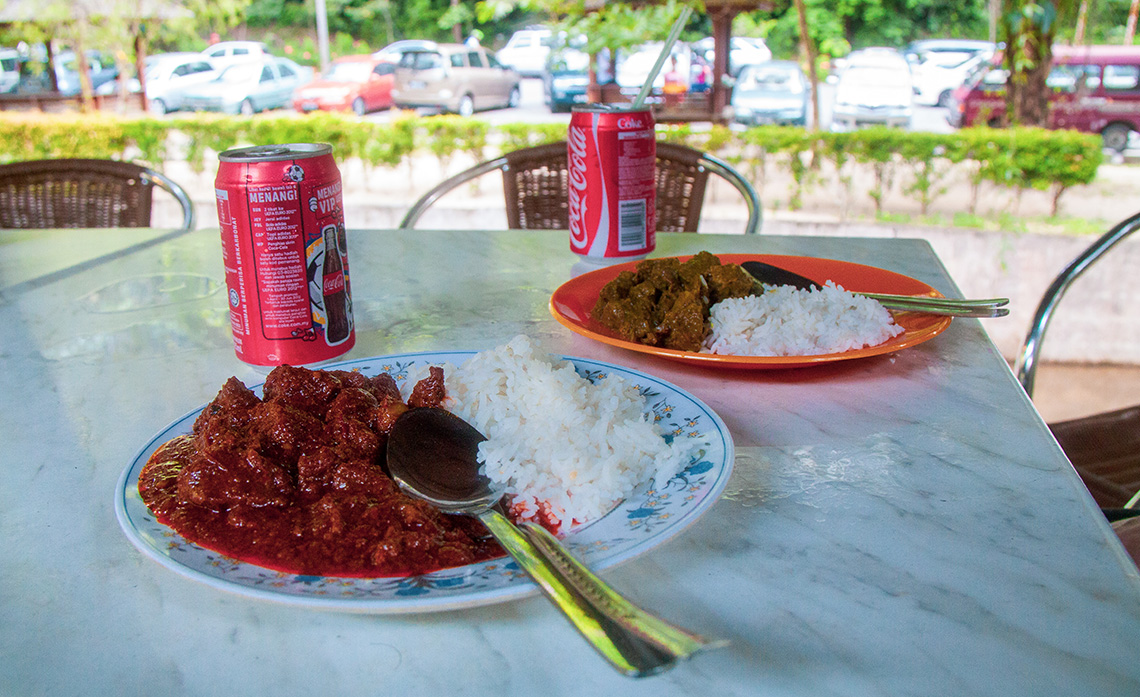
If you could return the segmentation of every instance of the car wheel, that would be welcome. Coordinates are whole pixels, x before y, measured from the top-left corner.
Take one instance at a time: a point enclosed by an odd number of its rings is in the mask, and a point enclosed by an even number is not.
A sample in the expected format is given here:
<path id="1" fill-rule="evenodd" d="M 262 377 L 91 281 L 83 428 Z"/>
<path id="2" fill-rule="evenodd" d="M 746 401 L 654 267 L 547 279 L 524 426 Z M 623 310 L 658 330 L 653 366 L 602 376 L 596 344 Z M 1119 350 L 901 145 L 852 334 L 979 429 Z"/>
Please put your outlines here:
<path id="1" fill-rule="evenodd" d="M 475 110 L 472 96 L 468 94 L 465 94 L 458 103 L 457 112 L 460 116 L 467 117 L 472 116 Z"/>
<path id="2" fill-rule="evenodd" d="M 150 101 L 150 110 L 157 115 L 164 115 L 169 113 L 167 107 L 162 99 L 155 99 Z"/>
<path id="3" fill-rule="evenodd" d="M 239 109 L 240 113 L 247 116 L 253 115 L 256 111 L 253 104 L 251 100 L 247 98 L 241 102 Z"/>
<path id="4" fill-rule="evenodd" d="M 517 108 L 520 102 L 521 96 L 520 92 L 520 88 L 516 85 L 512 90 L 509 97 L 509 108 Z"/>
<path id="5" fill-rule="evenodd" d="M 936 103 L 936 106 L 941 107 L 949 107 L 952 94 L 951 90 L 944 90 L 939 96 Z"/>
<path id="6" fill-rule="evenodd" d="M 1126 125 L 1117 123 L 1109 125 L 1101 132 L 1104 148 L 1118 152 L 1123 152 L 1127 146 L 1131 129 Z"/>
<path id="7" fill-rule="evenodd" d="M 364 116 L 366 112 L 366 109 L 364 101 L 361 97 L 357 97 L 352 103 L 352 110 L 356 116 Z"/>

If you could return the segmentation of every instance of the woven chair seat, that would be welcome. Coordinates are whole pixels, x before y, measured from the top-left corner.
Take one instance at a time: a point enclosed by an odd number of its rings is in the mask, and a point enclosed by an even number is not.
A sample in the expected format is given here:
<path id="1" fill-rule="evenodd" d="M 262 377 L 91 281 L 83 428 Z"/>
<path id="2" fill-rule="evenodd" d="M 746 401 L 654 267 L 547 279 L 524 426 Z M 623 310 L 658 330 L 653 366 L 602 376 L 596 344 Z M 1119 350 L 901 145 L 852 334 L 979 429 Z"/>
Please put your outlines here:
<path id="1" fill-rule="evenodd" d="M 411 229 L 426 210 L 445 194 L 468 181 L 497 170 L 502 172 L 508 227 L 512 229 L 548 230 L 564 230 L 569 228 L 568 192 L 569 188 L 567 143 L 559 142 L 517 150 L 475 166 L 446 180 L 432 189 L 410 208 L 399 227 Z M 743 197 L 749 213 L 744 233 L 758 233 L 761 222 L 761 208 L 758 196 L 752 186 L 733 168 L 716 158 L 689 147 L 667 143 L 656 143 L 656 188 L 657 232 L 697 232 L 709 177 L 713 173 L 731 183 Z"/>
<path id="2" fill-rule="evenodd" d="M 1122 508 L 1140 488 L 1140 405 L 1127 408 L 1049 424 L 1051 430 L 1094 498 L 1102 508 Z"/>
<path id="3" fill-rule="evenodd" d="M 90 159 L 58 159 L 29 161 L 0 165 L 0 228 L 80 228 L 147 227 L 151 225 L 153 190 L 156 185 L 167 191 L 177 199 L 183 209 L 183 228 L 190 229 L 193 225 L 193 208 L 184 190 L 166 177 L 150 169 L 130 162 Z"/>
<path id="4" fill-rule="evenodd" d="M 1127 408 L 1049 424 L 1052 432 L 1099 506 L 1104 509 L 1120 509 L 1133 500 L 1140 489 L 1140 405 Z M 1121 222 L 1099 238 L 1068 265 L 1053 281 L 1042 297 L 1018 358 L 1016 368 L 1018 378 L 1029 397 L 1033 396 L 1036 370 L 1045 334 L 1055 310 L 1071 284 L 1105 254 L 1140 227 L 1140 213 Z"/>

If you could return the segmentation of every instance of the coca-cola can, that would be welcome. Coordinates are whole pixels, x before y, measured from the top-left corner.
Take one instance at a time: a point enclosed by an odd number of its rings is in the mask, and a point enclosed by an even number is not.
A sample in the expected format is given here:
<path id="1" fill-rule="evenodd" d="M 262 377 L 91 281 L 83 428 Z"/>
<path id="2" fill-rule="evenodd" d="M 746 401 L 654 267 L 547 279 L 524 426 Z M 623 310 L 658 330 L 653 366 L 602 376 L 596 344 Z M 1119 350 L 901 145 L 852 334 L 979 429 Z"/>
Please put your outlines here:
<path id="1" fill-rule="evenodd" d="M 648 109 L 631 109 L 610 105 L 591 105 L 582 107 L 574 107 L 568 131 L 569 209 L 570 249 L 591 263 L 616 263 L 644 257 L 655 248 L 656 212 L 656 154 L 655 119 Z"/>
<path id="2" fill-rule="evenodd" d="M 343 207 L 342 182 L 330 145 L 301 143 L 238 148 L 222 152 L 215 186 L 232 333 L 238 359 L 257 366 L 310 365 L 333 359 L 349 350 L 355 342 Z"/>

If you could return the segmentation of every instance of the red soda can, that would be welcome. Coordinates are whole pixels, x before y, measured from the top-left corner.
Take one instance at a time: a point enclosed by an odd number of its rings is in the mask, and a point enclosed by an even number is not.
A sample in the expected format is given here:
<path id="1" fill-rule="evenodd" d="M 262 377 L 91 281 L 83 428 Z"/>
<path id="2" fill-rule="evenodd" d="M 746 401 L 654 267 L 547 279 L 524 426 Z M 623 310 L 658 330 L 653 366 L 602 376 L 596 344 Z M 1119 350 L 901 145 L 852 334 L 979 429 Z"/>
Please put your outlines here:
<path id="1" fill-rule="evenodd" d="M 326 361 L 347 352 L 355 342 L 352 313 L 341 179 L 329 144 L 284 144 L 231 149 L 220 154 L 220 164 L 215 184 L 232 331 L 236 354 L 240 360 L 258 366 L 307 365 Z"/>
<path id="2" fill-rule="evenodd" d="M 592 263 L 615 263 L 643 257 L 655 249 L 656 205 L 655 171 L 656 167 L 655 119 L 648 109 L 633 110 L 610 106 L 593 105 L 585 107 L 574 107 L 568 132 L 569 210 L 570 249 Z"/>

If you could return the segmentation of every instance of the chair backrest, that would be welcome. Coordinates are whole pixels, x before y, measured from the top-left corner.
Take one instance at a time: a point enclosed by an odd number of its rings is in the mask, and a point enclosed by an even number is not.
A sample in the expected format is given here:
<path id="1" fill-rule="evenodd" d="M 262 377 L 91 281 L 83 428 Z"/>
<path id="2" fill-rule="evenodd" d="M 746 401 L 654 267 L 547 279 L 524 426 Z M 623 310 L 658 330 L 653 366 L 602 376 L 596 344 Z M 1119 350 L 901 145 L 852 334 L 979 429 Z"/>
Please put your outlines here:
<path id="1" fill-rule="evenodd" d="M 412 228 L 425 211 L 447 192 L 470 180 L 496 170 L 502 171 L 508 226 L 513 229 L 567 229 L 569 225 L 568 202 L 568 164 L 567 143 L 560 142 L 516 150 L 455 175 L 435 187 L 414 204 L 400 224 L 400 228 Z M 761 223 L 762 208 L 756 190 L 731 166 L 717 158 L 686 146 L 659 142 L 656 147 L 657 153 L 656 188 L 657 230 L 663 232 L 697 232 L 709 175 L 715 174 L 725 179 L 740 193 L 748 209 L 748 217 L 744 233 L 758 233 Z"/>
<path id="2" fill-rule="evenodd" d="M 129 162 L 92 159 L 54 159 L 18 162 L 0 165 L 0 228 L 71 228 L 150 227 L 153 189 L 156 185 L 169 192 L 180 204 L 183 212 L 182 229 L 191 229 L 194 224 L 193 205 L 183 188 L 157 171 Z"/>
<path id="3" fill-rule="evenodd" d="M 1072 283 L 1096 261 L 1140 226 L 1140 212 L 1119 223 L 1092 244 L 1066 267 L 1054 280 L 1043 295 L 1021 349 L 1015 365 L 1015 369 L 1018 379 L 1029 396 L 1033 394 L 1035 374 L 1043 340 L 1050 321 L 1057 306 Z"/>

